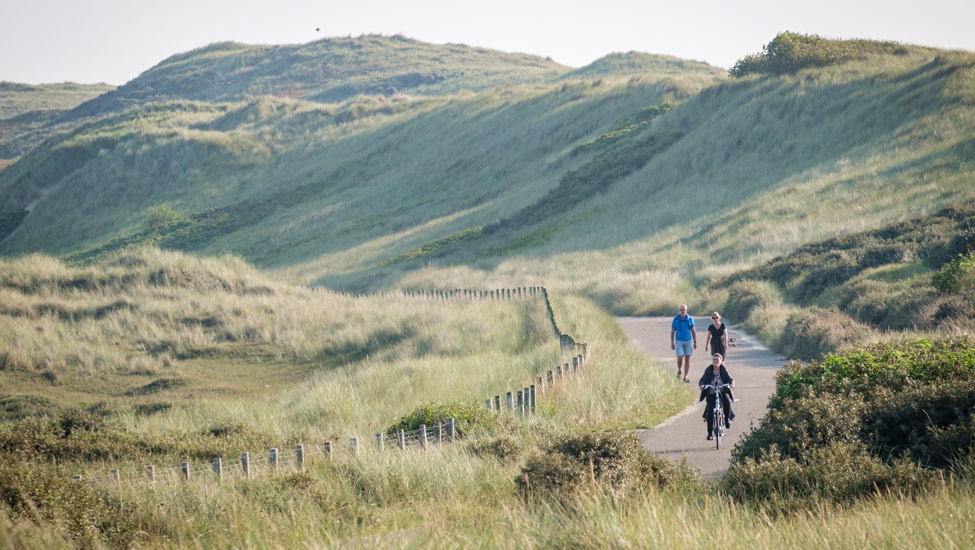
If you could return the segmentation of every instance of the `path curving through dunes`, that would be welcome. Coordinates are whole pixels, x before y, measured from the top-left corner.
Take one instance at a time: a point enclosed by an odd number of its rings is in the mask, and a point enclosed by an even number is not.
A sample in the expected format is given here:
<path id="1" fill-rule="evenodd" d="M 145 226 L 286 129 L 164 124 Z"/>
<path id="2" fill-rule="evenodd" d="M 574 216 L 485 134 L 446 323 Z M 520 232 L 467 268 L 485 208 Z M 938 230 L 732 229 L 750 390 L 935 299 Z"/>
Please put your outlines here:
<path id="1" fill-rule="evenodd" d="M 740 437 L 763 417 L 769 397 L 775 392 L 774 375 L 784 365 L 785 358 L 769 350 L 755 338 L 729 324 L 729 336 L 735 340 L 727 353 L 726 365 L 736 384 L 735 397 L 741 400 L 733 405 L 736 418 L 722 443 L 720 451 L 715 449 L 714 442 L 706 440 L 706 425 L 702 417 L 705 404 L 694 404 L 653 428 L 636 430 L 638 436 L 647 449 L 675 461 L 685 455 L 692 466 L 701 470 L 704 479 L 716 479 L 721 477 L 729 465 L 730 451 Z M 619 317 L 618 321 L 632 343 L 654 358 L 662 361 L 667 369 L 676 377 L 676 358 L 670 347 L 670 328 L 672 317 Z M 703 352 L 709 319 L 697 319 L 698 348 L 691 359 L 690 385 L 697 396 L 697 382 L 705 368 L 710 367 L 710 354 Z"/>

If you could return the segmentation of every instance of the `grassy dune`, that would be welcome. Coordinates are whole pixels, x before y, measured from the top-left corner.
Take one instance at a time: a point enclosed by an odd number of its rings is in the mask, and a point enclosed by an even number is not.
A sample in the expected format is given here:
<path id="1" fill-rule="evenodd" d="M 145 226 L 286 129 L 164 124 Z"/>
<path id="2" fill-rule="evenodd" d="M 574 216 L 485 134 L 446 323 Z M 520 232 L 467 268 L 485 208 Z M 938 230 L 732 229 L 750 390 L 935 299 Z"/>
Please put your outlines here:
<path id="1" fill-rule="evenodd" d="M 485 397 L 514 389 L 562 359 L 541 300 L 449 302 L 388 296 L 354 297 L 276 282 L 233 257 L 205 259 L 141 248 L 82 268 L 37 255 L 2 262 L 0 325 L 3 392 L 0 431 L 0 485 L 7 488 L 4 540 L 20 547 L 64 538 L 101 544 L 168 544 L 303 546 L 358 537 L 377 537 L 400 528 L 426 530 L 446 519 L 474 527 L 477 518 L 493 517 L 498 506 L 518 505 L 512 481 L 524 457 L 549 437 L 597 429 L 652 425 L 692 400 L 691 394 L 629 345 L 614 321 L 585 299 L 552 297 L 562 331 L 587 334 L 592 353 L 585 371 L 544 394 L 534 420 L 484 414 L 479 424 L 461 425 L 467 439 L 432 451 L 376 454 L 368 443 L 359 461 L 341 455 L 333 464 L 312 456 L 307 472 L 218 485 L 201 480 L 182 487 L 172 481 L 178 462 L 189 461 L 202 474 L 212 456 L 226 456 L 228 473 L 240 451 L 260 456 L 271 445 L 287 450 L 299 442 L 335 441 L 339 450 L 351 435 L 367 441 L 419 407 L 434 404 L 479 410 Z M 40 513 L 21 517 L 17 495 L 24 480 Z M 158 464 L 160 481 L 154 490 L 140 480 L 145 463 Z M 122 470 L 122 488 L 106 484 L 111 467 Z M 62 485 L 78 472 L 95 484 Z M 83 506 L 91 512 L 79 517 L 70 511 Z"/>
<path id="2" fill-rule="evenodd" d="M 805 69 L 793 75 L 744 78 L 710 87 L 657 119 L 653 129 L 678 131 L 684 136 L 671 147 L 653 157 L 643 168 L 611 186 L 608 191 L 562 214 L 559 219 L 573 222 L 549 241 L 509 257 L 456 266 L 428 267 L 402 276 L 403 285 L 465 280 L 504 280 L 549 281 L 554 288 L 586 295 L 617 313 L 658 313 L 672 310 L 675 303 L 708 304 L 707 284 L 794 250 L 800 245 L 852 232 L 874 229 L 973 200 L 971 148 L 975 122 L 972 109 L 973 57 L 968 54 L 916 50 L 903 56 L 872 56 L 838 66 Z"/>

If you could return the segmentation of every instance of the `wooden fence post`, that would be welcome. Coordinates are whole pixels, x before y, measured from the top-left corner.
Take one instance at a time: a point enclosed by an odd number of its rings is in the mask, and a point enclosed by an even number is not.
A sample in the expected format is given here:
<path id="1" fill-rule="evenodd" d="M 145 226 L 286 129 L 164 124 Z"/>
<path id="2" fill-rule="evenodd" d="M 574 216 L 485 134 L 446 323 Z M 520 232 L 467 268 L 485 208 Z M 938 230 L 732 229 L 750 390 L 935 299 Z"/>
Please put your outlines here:
<path id="1" fill-rule="evenodd" d="M 148 465 L 144 468 L 146 468 L 146 473 L 150 482 L 155 482 L 155 469 L 154 465 Z"/>
<path id="2" fill-rule="evenodd" d="M 269 448 L 269 464 L 272 470 L 272 471 L 276 471 L 278 466 L 278 448 Z"/>
<path id="3" fill-rule="evenodd" d="M 420 426 L 420 438 L 421 448 L 426 449 L 428 442 L 426 426 L 425 424 Z"/>
<path id="4" fill-rule="evenodd" d="M 381 433 L 377 433 L 375 436 L 376 440 L 377 450 L 381 452 L 385 451 L 384 446 L 385 443 L 384 439 L 384 435 Z"/>
<path id="5" fill-rule="evenodd" d="M 496 395 L 494 398 L 495 409 L 499 412 L 501 411 L 501 401 L 500 396 Z"/>
<path id="6" fill-rule="evenodd" d="M 543 376 L 538 376 L 536 382 L 537 387 L 538 387 L 539 394 L 544 395 L 545 389 L 545 380 Z"/>
<path id="7" fill-rule="evenodd" d="M 579 366 L 578 356 L 574 356 L 572 359 L 572 371 L 575 372 L 578 370 Z"/>
<path id="8" fill-rule="evenodd" d="M 554 375 L 554 371 L 552 370 L 548 370 L 547 373 L 547 377 L 548 383 L 552 384 L 555 380 Z"/>
<path id="9" fill-rule="evenodd" d="M 222 458 L 218 457 L 212 459 L 212 467 L 218 481 L 222 479 Z"/>
<path id="10" fill-rule="evenodd" d="M 531 384 L 530 389 L 530 410 L 533 415 L 536 411 L 536 386 Z"/>
<path id="11" fill-rule="evenodd" d="M 330 460 L 333 458 L 332 453 L 332 445 L 331 441 L 325 440 L 323 446 L 323 452 L 326 458 Z"/>
<path id="12" fill-rule="evenodd" d="M 513 400 L 512 391 L 511 393 L 510 391 L 506 393 L 506 408 L 510 413 L 513 409 Z"/>
<path id="13" fill-rule="evenodd" d="M 244 451 L 241 455 L 241 462 L 243 474 L 245 479 L 248 479 L 250 476 L 250 472 L 249 453 Z"/>
<path id="14" fill-rule="evenodd" d="M 304 449 L 303 444 L 296 444 L 296 461 L 298 470 L 302 471 L 304 467 Z"/>
<path id="15" fill-rule="evenodd" d="M 446 421 L 446 426 L 447 438 L 449 442 L 453 442 L 455 438 L 455 423 L 454 418 L 448 418 Z"/>
<path id="16" fill-rule="evenodd" d="M 188 480 L 190 476 L 190 464 L 187 462 L 181 462 L 180 467 L 182 474 L 183 480 Z"/>
<path id="17" fill-rule="evenodd" d="M 523 416 L 524 412 L 524 398 L 522 390 L 517 390 L 516 410 L 518 411 L 519 416 Z"/>
<path id="18" fill-rule="evenodd" d="M 406 445 L 405 440 L 405 430 L 401 428 L 397 430 L 397 444 L 400 450 L 404 450 Z"/>
<path id="19" fill-rule="evenodd" d="M 491 398 L 487 398 L 489 399 L 486 399 L 485 406 L 488 411 L 492 410 L 492 402 Z"/>

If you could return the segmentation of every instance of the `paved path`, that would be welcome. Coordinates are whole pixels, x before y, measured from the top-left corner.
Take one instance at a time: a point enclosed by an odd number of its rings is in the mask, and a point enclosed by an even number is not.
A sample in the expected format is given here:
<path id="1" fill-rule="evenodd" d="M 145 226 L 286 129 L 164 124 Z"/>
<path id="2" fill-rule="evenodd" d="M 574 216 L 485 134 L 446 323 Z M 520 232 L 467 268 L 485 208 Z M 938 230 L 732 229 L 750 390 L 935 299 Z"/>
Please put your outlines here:
<path id="1" fill-rule="evenodd" d="M 706 425 L 702 418 L 704 404 L 694 404 L 653 428 L 636 431 L 645 447 L 662 456 L 676 460 L 685 455 L 693 467 L 700 469 L 705 479 L 718 479 L 728 467 L 731 448 L 752 423 L 757 424 L 765 412 L 768 398 L 774 391 L 774 374 L 784 364 L 784 357 L 770 351 L 755 338 L 729 325 L 729 335 L 734 341 L 727 354 L 726 365 L 736 384 L 735 397 L 741 400 L 732 406 L 737 417 L 718 451 L 713 441 L 706 441 Z M 617 320 L 632 342 L 651 356 L 662 361 L 668 370 L 676 377 L 676 359 L 669 340 L 672 317 L 622 317 Z M 697 382 L 706 367 L 710 366 L 710 356 L 703 351 L 707 332 L 705 320 L 703 316 L 698 322 L 698 348 L 691 359 L 691 384 L 697 397 Z"/>

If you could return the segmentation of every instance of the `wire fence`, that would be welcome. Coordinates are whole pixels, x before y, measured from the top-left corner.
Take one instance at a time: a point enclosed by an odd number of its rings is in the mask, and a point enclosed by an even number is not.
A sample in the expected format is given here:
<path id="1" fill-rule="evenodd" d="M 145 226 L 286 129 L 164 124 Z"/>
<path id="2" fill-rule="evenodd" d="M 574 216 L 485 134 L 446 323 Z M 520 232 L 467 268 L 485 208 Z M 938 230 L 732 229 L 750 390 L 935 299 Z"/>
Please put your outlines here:
<path id="1" fill-rule="evenodd" d="M 322 459 L 353 458 L 368 449 L 368 444 L 357 437 L 351 437 L 345 442 L 327 440 L 318 445 L 297 444 L 294 448 L 271 448 L 265 453 L 255 455 L 245 452 L 234 458 L 214 457 L 210 463 L 199 461 L 185 461 L 176 466 L 158 467 L 154 465 L 118 467 L 107 470 L 90 469 L 86 473 L 73 476 L 77 480 L 85 480 L 95 483 L 125 483 L 146 482 L 152 484 L 163 482 L 202 480 L 249 479 L 257 475 L 273 473 L 291 473 L 303 470 L 309 460 Z M 537 399 L 558 384 L 581 371 L 585 365 L 589 354 L 588 344 L 579 342 L 559 329 L 549 299 L 547 290 L 543 287 L 522 287 L 511 289 L 479 290 L 462 289 L 446 290 L 403 290 L 383 291 L 373 294 L 353 294 L 352 297 L 376 296 L 406 299 L 457 301 L 490 300 L 542 300 L 553 332 L 559 341 L 562 362 L 546 372 L 536 374 L 520 388 L 488 397 L 483 404 L 487 409 L 498 413 L 507 412 L 524 418 L 536 414 Z M 375 434 L 371 449 L 380 451 L 417 449 L 424 450 L 457 440 L 454 418 L 413 430 Z"/>
<path id="2" fill-rule="evenodd" d="M 423 451 L 456 441 L 455 420 L 451 417 L 444 422 L 437 422 L 431 426 L 421 425 L 419 429 L 376 434 L 371 443 L 353 436 L 346 442 L 327 440 L 318 445 L 297 444 L 294 448 L 270 448 L 266 452 L 257 454 L 242 452 L 237 458 L 215 457 L 209 462 L 197 460 L 180 462 L 178 466 L 160 467 L 156 465 L 137 466 L 133 465 L 109 469 L 90 469 L 84 474 L 74 475 L 75 480 L 86 480 L 94 484 L 157 483 L 195 481 L 247 480 L 262 475 L 286 474 L 303 471 L 313 460 L 354 459 L 365 452 Z"/>

